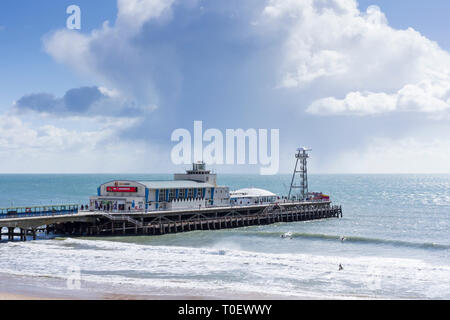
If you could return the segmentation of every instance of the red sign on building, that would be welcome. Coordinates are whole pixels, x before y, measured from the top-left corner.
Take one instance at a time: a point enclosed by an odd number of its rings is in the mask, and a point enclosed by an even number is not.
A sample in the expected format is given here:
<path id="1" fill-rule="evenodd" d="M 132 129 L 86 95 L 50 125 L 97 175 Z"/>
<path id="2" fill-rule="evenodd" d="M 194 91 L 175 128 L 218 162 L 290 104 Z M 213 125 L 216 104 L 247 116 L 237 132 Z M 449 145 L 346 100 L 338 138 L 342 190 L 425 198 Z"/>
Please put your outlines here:
<path id="1" fill-rule="evenodd" d="M 117 187 L 119 186 L 111 187 L 112 186 L 106 188 L 107 193 L 108 192 L 113 192 L 118 193 L 122 192 L 127 193 L 136 193 L 138 191 L 137 188 L 138 187 Z"/>

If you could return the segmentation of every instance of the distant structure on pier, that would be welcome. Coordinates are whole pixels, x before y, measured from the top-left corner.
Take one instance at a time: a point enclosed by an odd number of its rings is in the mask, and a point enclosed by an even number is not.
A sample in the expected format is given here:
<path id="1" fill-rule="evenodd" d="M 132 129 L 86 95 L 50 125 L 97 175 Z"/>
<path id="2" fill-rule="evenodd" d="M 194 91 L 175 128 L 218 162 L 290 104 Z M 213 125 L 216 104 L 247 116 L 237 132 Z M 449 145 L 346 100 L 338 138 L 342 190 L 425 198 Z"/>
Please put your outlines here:
<path id="1" fill-rule="evenodd" d="M 291 195 L 295 194 L 297 200 L 305 201 L 308 196 L 308 188 L 307 165 L 307 160 L 309 157 L 308 151 L 312 151 L 313 150 L 305 147 L 301 147 L 303 148 L 298 148 L 295 156 L 296 158 L 296 163 L 291 183 L 288 199 L 291 199 Z"/>

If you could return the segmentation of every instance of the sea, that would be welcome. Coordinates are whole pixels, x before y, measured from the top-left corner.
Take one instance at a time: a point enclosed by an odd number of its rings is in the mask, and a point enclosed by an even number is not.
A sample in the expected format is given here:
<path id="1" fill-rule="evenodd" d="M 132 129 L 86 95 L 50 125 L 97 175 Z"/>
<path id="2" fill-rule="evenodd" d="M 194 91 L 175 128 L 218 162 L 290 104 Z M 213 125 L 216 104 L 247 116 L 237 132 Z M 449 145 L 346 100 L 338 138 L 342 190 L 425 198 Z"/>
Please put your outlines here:
<path id="1" fill-rule="evenodd" d="M 217 298 L 335 299 L 450 299 L 450 175 L 356 175 L 309 175 L 309 189 L 330 195 L 334 204 L 343 205 L 343 218 L 278 224 L 211 231 L 199 231 L 158 236 L 137 236 L 90 238 L 72 238 L 40 234 L 37 241 L 0 243 L 0 277 L 9 290 L 24 283 L 35 286 L 37 290 L 49 290 L 62 297 L 71 292 L 77 292 L 78 297 L 109 296 Z M 82 175 L 0 175 L 0 207 L 41 205 L 70 203 L 87 204 L 89 196 L 95 195 L 98 186 L 104 182 L 119 179 L 142 180 L 171 180 L 172 175 L 138 174 L 98 174 Z M 288 195 L 291 175 L 262 176 L 256 175 L 218 175 L 218 184 L 229 186 L 231 190 L 247 187 L 264 188 L 280 195 Z"/>

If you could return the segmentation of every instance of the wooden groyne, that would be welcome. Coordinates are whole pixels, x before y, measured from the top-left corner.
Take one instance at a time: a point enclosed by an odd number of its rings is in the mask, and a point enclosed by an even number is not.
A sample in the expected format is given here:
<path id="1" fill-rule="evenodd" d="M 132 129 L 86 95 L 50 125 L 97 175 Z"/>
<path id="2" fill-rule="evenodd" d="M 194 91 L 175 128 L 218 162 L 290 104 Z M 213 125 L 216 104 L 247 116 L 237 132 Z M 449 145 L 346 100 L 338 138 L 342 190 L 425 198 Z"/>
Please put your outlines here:
<path id="1" fill-rule="evenodd" d="M 342 217 L 342 207 L 334 206 L 329 202 L 291 202 L 288 203 L 239 207 L 216 207 L 178 211 L 138 212 L 115 213 L 98 211 L 94 212 L 81 212 L 74 214 L 63 215 L 0 219 L 0 227 L 8 232 L 3 232 L 1 236 L 7 236 L 10 242 L 17 237 L 22 241 L 26 241 L 29 236 L 36 240 L 36 232 L 43 232 L 66 236 L 101 236 L 124 235 L 159 235 L 200 230 L 213 230 L 271 224 L 275 223 L 290 222 Z"/>

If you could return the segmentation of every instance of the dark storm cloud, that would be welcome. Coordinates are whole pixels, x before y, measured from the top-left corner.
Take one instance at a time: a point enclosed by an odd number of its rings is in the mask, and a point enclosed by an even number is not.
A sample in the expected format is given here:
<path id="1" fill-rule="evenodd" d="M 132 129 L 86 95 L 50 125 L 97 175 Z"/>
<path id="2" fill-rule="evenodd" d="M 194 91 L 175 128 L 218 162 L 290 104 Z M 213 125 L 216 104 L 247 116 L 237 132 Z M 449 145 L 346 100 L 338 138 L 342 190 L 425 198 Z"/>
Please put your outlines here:
<path id="1" fill-rule="evenodd" d="M 91 107 L 93 103 L 105 97 L 100 91 L 97 87 L 81 87 L 83 88 L 78 88 L 67 91 L 63 99 L 65 108 L 71 112 L 85 112 Z"/>
<path id="2" fill-rule="evenodd" d="M 20 110 L 30 110 L 40 113 L 44 113 L 65 114 L 63 113 L 74 114 L 85 113 L 91 108 L 94 103 L 107 97 L 101 93 L 98 87 L 81 87 L 79 88 L 75 88 L 67 91 L 63 98 L 58 98 L 51 94 L 45 93 L 29 94 L 24 96 L 17 101 L 15 106 Z"/>
<path id="3" fill-rule="evenodd" d="M 83 87 L 70 89 L 66 92 L 63 97 L 56 97 L 55 95 L 47 93 L 38 93 L 25 95 L 15 103 L 14 107 L 18 112 L 29 111 L 52 115 L 56 117 L 79 116 L 94 116 L 99 115 L 113 117 L 139 117 L 152 110 L 150 109 L 142 109 L 133 101 L 121 98 L 117 96 L 110 96 L 103 93 L 98 87 L 95 86 L 91 87 Z"/>
<path id="4" fill-rule="evenodd" d="M 39 93 L 35 94 L 30 94 L 26 95 L 19 99 L 16 103 L 16 107 L 19 109 L 26 109 L 31 110 L 42 113 L 45 112 L 55 112 L 60 109 L 61 101 L 62 100 L 56 99 L 54 95 L 46 93 Z"/>

